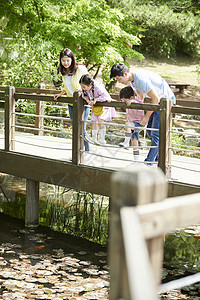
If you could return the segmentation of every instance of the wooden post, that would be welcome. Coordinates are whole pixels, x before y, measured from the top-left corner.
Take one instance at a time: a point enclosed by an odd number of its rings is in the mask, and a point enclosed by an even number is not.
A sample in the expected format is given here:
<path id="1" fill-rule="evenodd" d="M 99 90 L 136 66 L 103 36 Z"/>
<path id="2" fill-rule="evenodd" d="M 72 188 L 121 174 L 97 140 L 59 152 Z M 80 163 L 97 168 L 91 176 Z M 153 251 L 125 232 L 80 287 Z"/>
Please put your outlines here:
<path id="1" fill-rule="evenodd" d="M 160 102 L 160 114 L 159 135 L 159 161 L 158 165 L 166 175 L 167 179 L 171 178 L 171 167 L 169 166 L 171 163 L 171 146 L 172 140 L 171 136 L 172 124 L 172 114 L 171 110 L 172 106 L 172 99 L 168 98 L 162 98 Z"/>
<path id="2" fill-rule="evenodd" d="M 25 226 L 30 227 L 37 227 L 39 224 L 39 182 L 32 180 L 27 179 L 26 182 L 26 202 L 25 221 Z"/>
<path id="3" fill-rule="evenodd" d="M 165 177 L 163 173 L 160 169 L 156 171 L 146 167 L 139 167 L 135 167 L 122 170 L 113 174 L 112 178 L 111 187 L 112 200 L 111 211 L 110 237 L 109 244 L 110 276 L 111 276 L 110 287 L 110 300 L 123 299 L 138 300 L 142 298 L 133 298 L 132 293 L 133 287 L 129 287 L 135 283 L 129 281 L 130 269 L 127 267 L 128 261 L 125 260 L 125 255 L 126 249 L 124 249 L 120 213 L 121 208 L 125 206 L 130 207 L 163 200 L 167 194 L 167 187 Z M 162 236 L 148 242 L 149 246 L 149 253 L 152 266 L 155 276 L 155 280 L 159 281 L 163 256 L 163 238 Z M 138 247 L 135 243 L 135 229 L 132 222 L 133 241 L 132 242 L 133 247 Z M 136 276 L 142 275 L 140 268 L 135 271 Z M 140 292 L 145 289 L 143 280 L 141 280 L 141 287 Z M 138 252 L 138 257 L 133 259 L 143 260 L 143 259 Z M 154 298 L 148 298 L 149 300 Z"/>
<path id="4" fill-rule="evenodd" d="M 35 135 L 43 136 L 44 134 L 44 130 L 43 132 L 44 127 L 43 122 L 44 124 L 44 117 L 40 115 L 44 115 L 44 106 L 45 102 L 43 101 L 38 101 L 37 99 L 36 104 L 36 115 L 38 115 L 38 117 L 35 117 L 35 128 L 39 129 L 39 130 L 35 132 Z M 45 89 L 45 85 L 46 84 L 42 83 L 38 85 L 39 89 Z"/>
<path id="5" fill-rule="evenodd" d="M 74 96 L 73 109 L 73 127 L 72 146 L 72 163 L 76 164 L 77 165 L 81 163 L 83 159 L 83 152 L 79 151 L 84 149 L 84 141 L 82 137 L 84 137 L 84 123 L 80 121 L 83 121 L 84 103 L 82 98 L 80 97 L 79 96 L 78 92 L 75 92 L 73 98 Z"/>
<path id="6" fill-rule="evenodd" d="M 5 90 L 5 150 L 7 151 L 14 150 L 15 148 L 15 105 L 15 97 L 14 99 L 15 88 L 12 86 L 7 86 Z"/>

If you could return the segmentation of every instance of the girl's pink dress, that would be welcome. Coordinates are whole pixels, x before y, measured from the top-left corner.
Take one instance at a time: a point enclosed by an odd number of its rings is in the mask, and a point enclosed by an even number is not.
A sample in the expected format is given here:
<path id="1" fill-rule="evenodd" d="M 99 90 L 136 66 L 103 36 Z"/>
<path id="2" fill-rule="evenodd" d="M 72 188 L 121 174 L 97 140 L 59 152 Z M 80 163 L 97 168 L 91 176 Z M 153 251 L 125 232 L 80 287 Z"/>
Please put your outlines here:
<path id="1" fill-rule="evenodd" d="M 94 80 L 94 97 L 91 89 L 89 92 L 82 91 L 82 96 L 84 99 L 88 99 L 92 101 L 94 98 L 99 100 L 96 101 L 104 102 L 110 99 L 111 99 L 111 97 L 105 88 L 104 84 L 102 82 Z M 91 121 L 98 121 L 98 119 L 101 119 L 105 121 L 111 121 L 113 117 L 117 116 L 116 115 L 115 108 L 113 107 L 104 107 L 104 110 L 102 114 L 98 116 L 93 113 L 95 112 L 92 112 Z"/>

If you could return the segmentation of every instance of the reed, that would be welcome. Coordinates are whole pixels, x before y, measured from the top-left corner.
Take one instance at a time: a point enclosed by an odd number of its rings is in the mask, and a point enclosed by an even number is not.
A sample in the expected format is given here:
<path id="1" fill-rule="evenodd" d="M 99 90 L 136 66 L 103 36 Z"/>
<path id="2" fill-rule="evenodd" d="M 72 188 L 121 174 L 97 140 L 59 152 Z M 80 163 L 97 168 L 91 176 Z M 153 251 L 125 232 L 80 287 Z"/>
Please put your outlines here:
<path id="1" fill-rule="evenodd" d="M 63 232 L 87 239 L 101 244 L 106 244 L 108 236 L 108 216 L 109 198 L 107 197 L 79 191 L 72 190 L 70 189 L 66 190 L 61 187 L 55 186 L 54 193 L 50 193 L 44 201 L 40 201 L 40 224 L 47 226 L 53 229 L 53 230 Z"/>

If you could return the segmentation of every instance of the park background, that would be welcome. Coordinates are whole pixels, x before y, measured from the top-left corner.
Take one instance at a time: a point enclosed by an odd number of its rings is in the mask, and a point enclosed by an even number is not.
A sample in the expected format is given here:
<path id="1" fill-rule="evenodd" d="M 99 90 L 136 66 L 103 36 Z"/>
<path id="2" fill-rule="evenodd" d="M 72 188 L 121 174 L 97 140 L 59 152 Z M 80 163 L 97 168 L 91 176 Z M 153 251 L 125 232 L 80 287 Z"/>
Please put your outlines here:
<path id="1" fill-rule="evenodd" d="M 199 78 L 200 67 L 199 56 L 200 26 L 199 21 L 200 5 L 199 1 L 192 0 L 180 1 L 174 0 L 134 1 L 91 1 L 81 0 L 77 1 L 35 0 L 24 1 L 20 0 L 10 1 L 5 0 L 0 5 L 0 25 L 1 29 L 0 60 L 0 86 L 12 85 L 16 87 L 30 87 L 37 88 L 39 83 L 45 83 L 48 89 L 54 88 L 61 89 L 61 78 L 57 71 L 60 51 L 65 47 L 69 47 L 75 54 L 78 61 L 85 64 L 94 77 L 103 80 L 105 84 L 109 84 L 110 68 L 115 61 L 123 62 L 132 67 L 141 67 L 157 72 L 169 81 L 183 82 L 192 85 L 180 96 L 186 98 L 200 99 Z M 43 265 L 47 257 L 45 251 L 49 251 L 47 244 L 44 240 L 50 237 L 44 232 L 38 233 L 36 242 L 47 245 L 43 248 L 34 248 L 34 242 L 21 250 L 16 248 L 20 236 L 21 240 L 32 232 L 23 232 L 23 224 L 14 220 L 10 227 L 14 224 L 16 230 L 13 235 L 16 240 L 9 244 L 8 233 L 9 229 L 1 236 L 8 244 L 3 243 L 0 250 L 9 256 L 9 251 L 13 251 L 20 256 L 24 272 L 30 272 L 27 259 L 34 253 L 38 251 Z M 92 285 L 92 279 L 88 284 L 85 294 L 95 299 L 96 295 L 91 296 L 91 287 L 98 287 L 102 292 L 98 299 L 108 299 L 108 284 L 103 280 L 108 278 L 105 260 L 105 252 L 101 252 L 102 248 L 97 248 L 92 255 L 101 258 L 101 278 Z M 188 244 L 187 256 L 198 246 L 199 239 L 197 237 L 197 245 L 191 237 L 192 248 L 189 241 L 185 242 L 185 235 L 178 240 L 177 251 L 183 249 L 183 244 Z M 54 254 L 51 267 L 57 258 L 61 261 L 67 250 L 63 252 L 56 246 L 56 242 L 61 247 L 57 240 L 52 240 Z M 192 295 L 173 293 L 162 299 L 192 299 Z M 77 280 L 70 295 L 77 295 L 81 293 L 79 289 L 83 284 L 82 280 Z M 68 277 L 71 287 L 74 279 L 72 269 L 78 262 L 72 259 Z M 91 265 L 89 276 L 96 278 L 97 271 Z M 44 290 L 42 295 L 37 297 L 48 297 L 52 289 Z M 11 281 L 7 280 L 6 288 L 10 292 L 13 287 Z M 182 258 L 178 257 L 176 263 L 176 273 Z M 23 296 L 25 286 L 18 287 Z M 20 280 L 20 275 L 16 271 L 15 278 Z M 83 254 L 79 248 L 79 260 Z M 39 290 L 39 288 L 34 288 L 30 283 L 30 289 Z M 11 275 L 6 275 L 13 277 L 13 270 L 10 269 Z M 169 239 L 169 247 L 174 243 Z M 193 298 L 199 299 L 196 293 Z M 13 261 L 15 268 L 18 263 Z M 18 180 L 17 187 L 21 184 Z M 25 251 L 27 257 L 23 257 Z M 31 270 L 33 275 L 35 270 Z M 59 285 L 54 290 L 59 289 Z M 74 296 L 75 300 L 79 296 Z"/>

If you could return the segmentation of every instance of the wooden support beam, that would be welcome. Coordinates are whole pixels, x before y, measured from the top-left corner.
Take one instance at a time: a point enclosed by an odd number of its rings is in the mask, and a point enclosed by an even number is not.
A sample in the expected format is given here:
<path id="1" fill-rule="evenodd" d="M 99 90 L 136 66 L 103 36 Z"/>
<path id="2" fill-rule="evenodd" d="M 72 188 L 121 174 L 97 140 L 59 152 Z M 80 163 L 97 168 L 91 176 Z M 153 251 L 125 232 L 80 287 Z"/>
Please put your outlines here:
<path id="1" fill-rule="evenodd" d="M 42 136 L 44 135 L 44 130 L 43 132 L 44 126 L 44 116 L 43 118 L 44 112 L 44 108 L 45 102 L 43 101 L 37 101 L 36 99 L 36 113 L 37 117 L 35 117 L 35 128 L 40 129 L 34 133 L 37 135 Z M 39 85 L 39 89 L 43 89 L 45 88 L 45 84 L 44 83 Z"/>
<path id="2" fill-rule="evenodd" d="M 171 136 L 172 124 L 172 115 L 171 111 L 172 105 L 172 99 L 168 98 L 162 98 L 160 102 L 160 114 L 159 135 L 159 160 L 158 165 L 166 175 L 167 178 L 171 178 L 171 167 L 168 165 L 171 165 L 171 146 L 172 140 Z"/>
<path id="3" fill-rule="evenodd" d="M 38 157 L 34 157 L 33 155 L 29 155 L 13 152 L 7 152 L 0 150 L 0 172 L 28 179 L 51 184 L 72 188 L 76 190 L 84 191 L 101 195 L 110 196 L 111 194 L 111 176 L 114 171 L 105 169 L 92 167 L 81 165 L 77 166 L 70 163 L 57 160 Z"/>
<path id="4" fill-rule="evenodd" d="M 15 88 L 12 86 L 7 86 L 5 92 L 5 150 L 7 151 L 14 150 L 15 148 L 15 113 L 15 97 L 14 99 Z"/>
<path id="5" fill-rule="evenodd" d="M 0 150 L 0 172 L 24 178 L 27 178 L 41 182 L 72 188 L 79 190 L 111 197 L 111 176 L 117 171 L 81 165 L 77 166 L 70 163 L 57 160 L 39 157 L 35 157 L 32 155 L 25 154 Z M 200 186 L 185 184 L 178 182 L 169 181 L 168 186 L 169 188 L 168 193 L 168 197 L 173 197 L 188 194 L 200 192 Z"/>
<path id="6" fill-rule="evenodd" d="M 84 139 L 83 141 L 84 133 L 84 123 L 81 121 L 84 121 L 83 114 L 84 116 L 84 104 L 83 100 L 76 91 L 74 94 L 73 114 L 73 127 L 72 146 L 72 163 L 78 165 L 82 162 L 83 158 L 83 152 L 80 151 L 84 149 Z"/>
<path id="7" fill-rule="evenodd" d="M 28 227 L 37 227 L 39 224 L 39 183 L 40 182 L 27 179 L 26 184 L 26 201 L 25 220 L 25 226 Z"/>

